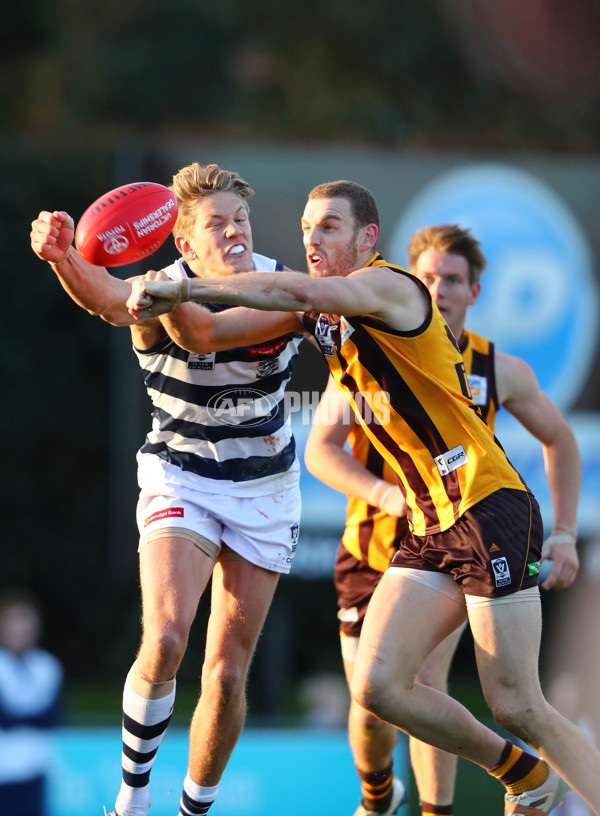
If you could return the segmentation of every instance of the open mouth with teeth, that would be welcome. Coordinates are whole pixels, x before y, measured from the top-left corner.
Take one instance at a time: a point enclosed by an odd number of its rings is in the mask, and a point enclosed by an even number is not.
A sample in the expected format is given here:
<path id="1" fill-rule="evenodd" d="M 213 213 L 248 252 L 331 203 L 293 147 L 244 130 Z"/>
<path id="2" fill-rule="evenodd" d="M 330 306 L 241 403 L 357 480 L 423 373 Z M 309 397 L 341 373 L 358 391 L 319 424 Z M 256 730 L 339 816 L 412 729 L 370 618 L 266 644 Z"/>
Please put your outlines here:
<path id="1" fill-rule="evenodd" d="M 242 244 L 237 244 L 230 248 L 227 252 L 228 255 L 240 255 L 244 253 L 245 252 L 245 248 Z"/>

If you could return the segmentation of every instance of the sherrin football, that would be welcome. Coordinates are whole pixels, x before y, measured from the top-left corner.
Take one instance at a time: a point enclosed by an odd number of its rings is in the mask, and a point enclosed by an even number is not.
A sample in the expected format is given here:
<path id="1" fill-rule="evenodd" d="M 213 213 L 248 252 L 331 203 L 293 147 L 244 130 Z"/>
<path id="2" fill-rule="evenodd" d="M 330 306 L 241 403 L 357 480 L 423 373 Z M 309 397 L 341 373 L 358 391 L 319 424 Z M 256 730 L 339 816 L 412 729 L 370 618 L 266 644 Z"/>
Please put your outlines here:
<path id="1" fill-rule="evenodd" d="M 88 262 L 98 266 L 113 267 L 136 262 L 154 253 L 164 242 L 172 231 L 178 212 L 177 198 L 167 186 L 151 182 L 139 182 L 124 185 L 114 189 L 99 198 L 85 210 L 77 225 L 75 233 L 75 246 L 82 257 Z"/>

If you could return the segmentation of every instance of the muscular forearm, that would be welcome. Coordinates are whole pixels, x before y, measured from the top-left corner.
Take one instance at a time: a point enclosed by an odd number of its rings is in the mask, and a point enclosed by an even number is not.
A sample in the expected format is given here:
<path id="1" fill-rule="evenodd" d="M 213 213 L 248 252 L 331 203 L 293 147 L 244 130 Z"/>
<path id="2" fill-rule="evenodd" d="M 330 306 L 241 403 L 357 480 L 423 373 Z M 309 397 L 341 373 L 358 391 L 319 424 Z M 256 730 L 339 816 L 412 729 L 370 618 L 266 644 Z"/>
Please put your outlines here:
<path id="1" fill-rule="evenodd" d="M 317 478 L 331 488 L 347 495 L 368 501 L 371 489 L 380 481 L 376 476 L 369 471 L 348 452 L 334 443 L 321 443 L 318 453 L 308 442 L 305 452 L 305 462 L 309 471 Z"/>
<path id="2" fill-rule="evenodd" d="M 213 302 L 244 306 L 271 311 L 303 311 L 309 305 L 307 286 L 309 279 L 305 274 L 291 272 L 284 275 L 271 275 L 250 272 L 224 278 L 204 278 L 191 281 L 190 299 L 197 302 Z"/>
<path id="3" fill-rule="evenodd" d="M 346 450 L 333 442 L 322 442 L 318 445 L 311 445 L 310 437 L 305 452 L 305 462 L 310 472 L 326 485 L 348 496 L 357 498 L 394 516 L 405 515 L 406 511 L 404 500 L 398 486 L 387 482 L 377 477 L 366 468 Z"/>
<path id="4" fill-rule="evenodd" d="M 544 445 L 544 461 L 553 507 L 554 529 L 560 529 L 577 535 L 577 509 L 579 498 L 582 478 L 580 457 L 574 436 L 570 432 L 563 435 L 551 445 Z"/>
<path id="5" fill-rule="evenodd" d="M 127 282 L 111 276 L 104 267 L 93 266 L 82 259 L 75 250 L 71 250 L 61 262 L 49 263 L 63 288 L 75 303 L 92 314 L 100 316 L 105 320 L 115 325 L 132 325 L 133 319 L 126 309 L 126 301 L 130 291 L 130 286 Z"/>

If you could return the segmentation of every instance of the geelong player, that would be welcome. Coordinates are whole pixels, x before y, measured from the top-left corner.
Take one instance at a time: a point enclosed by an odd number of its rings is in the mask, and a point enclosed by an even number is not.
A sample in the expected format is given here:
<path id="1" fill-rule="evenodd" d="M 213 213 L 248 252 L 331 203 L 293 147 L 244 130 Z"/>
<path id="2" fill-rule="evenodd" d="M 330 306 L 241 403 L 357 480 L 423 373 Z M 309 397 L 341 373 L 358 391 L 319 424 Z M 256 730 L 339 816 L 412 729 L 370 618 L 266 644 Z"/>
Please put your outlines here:
<path id="1" fill-rule="evenodd" d="M 200 697 L 191 723 L 188 771 L 183 784 L 179 816 L 205 814 L 217 793 L 219 782 L 245 721 L 245 684 L 250 662 L 280 575 L 289 572 L 298 539 L 300 510 L 299 468 L 289 422 L 284 416 L 283 399 L 301 339 L 296 319 L 289 315 L 289 328 L 266 329 L 253 345 L 221 353 L 217 336 L 209 334 L 214 312 L 222 308 L 187 304 L 178 310 L 177 321 L 164 317 L 174 331 L 190 319 L 215 341 L 210 354 L 190 354 L 170 338 L 158 317 L 135 321 L 125 307 L 132 284 L 112 276 L 103 268 L 88 265 L 72 247 L 74 221 L 64 212 L 42 212 L 32 225 L 31 248 L 51 266 L 65 290 L 78 305 L 116 326 L 130 325 L 132 341 L 153 406 L 153 426 L 138 454 L 139 501 L 136 512 L 140 534 L 139 561 L 143 609 L 141 646 L 124 684 L 122 782 L 116 801 L 114 816 L 145 816 L 150 806 L 149 775 L 173 709 L 177 670 L 184 655 L 199 601 L 212 576 L 211 609 L 202 674 Z M 227 277 L 258 268 L 269 278 L 282 265 L 253 252 L 248 202 L 253 190 L 236 173 L 195 163 L 176 173 L 172 184 L 180 209 L 173 233 L 180 257 L 166 272 L 171 277 L 185 282 L 210 273 Z"/>

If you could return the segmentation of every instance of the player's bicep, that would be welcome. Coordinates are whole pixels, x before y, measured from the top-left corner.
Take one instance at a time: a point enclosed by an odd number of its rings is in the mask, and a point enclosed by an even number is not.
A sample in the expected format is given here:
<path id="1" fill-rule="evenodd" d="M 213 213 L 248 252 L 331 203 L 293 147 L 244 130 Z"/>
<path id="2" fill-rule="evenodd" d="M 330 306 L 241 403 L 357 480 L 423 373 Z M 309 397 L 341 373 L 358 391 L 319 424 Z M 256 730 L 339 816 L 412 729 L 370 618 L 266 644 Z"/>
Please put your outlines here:
<path id="1" fill-rule="evenodd" d="M 549 443 L 565 429 L 566 421 L 554 403 L 541 389 L 537 378 L 533 370 L 526 362 L 518 358 L 504 357 L 497 369 L 497 382 L 501 403 L 526 429 L 542 442 Z"/>

